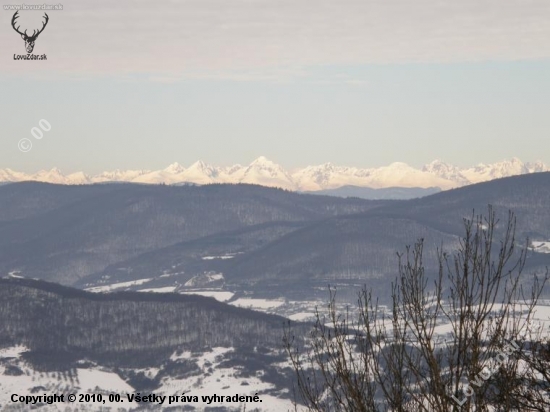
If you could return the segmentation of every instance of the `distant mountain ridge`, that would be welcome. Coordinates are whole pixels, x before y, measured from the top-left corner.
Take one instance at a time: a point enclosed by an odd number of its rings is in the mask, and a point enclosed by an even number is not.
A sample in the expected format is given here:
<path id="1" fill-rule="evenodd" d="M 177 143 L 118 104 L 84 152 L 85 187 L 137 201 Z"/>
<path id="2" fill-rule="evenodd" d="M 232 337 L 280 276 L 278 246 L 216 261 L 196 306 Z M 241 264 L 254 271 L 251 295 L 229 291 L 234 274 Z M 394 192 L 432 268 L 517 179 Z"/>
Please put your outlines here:
<path id="1" fill-rule="evenodd" d="M 261 155 L 248 166 L 236 165 L 228 167 L 219 167 L 199 161 L 186 168 L 178 163 L 173 163 L 164 169 L 155 171 L 145 170 L 119 170 L 109 171 L 93 176 L 89 176 L 82 172 L 77 172 L 66 175 L 56 168 L 31 174 L 14 171 L 10 169 L 0 169 L 0 183 L 7 182 L 36 181 L 50 183 L 73 185 L 112 182 L 122 182 L 152 184 L 187 184 L 230 183 L 247 183 L 298 191 L 315 191 L 335 189 L 345 186 L 366 187 L 376 189 L 397 187 L 406 188 L 432 188 L 437 187 L 444 190 L 500 178 L 539 172 L 550 171 L 549 167 L 541 161 L 523 163 L 520 159 L 514 158 L 490 164 L 480 164 L 474 167 L 462 168 L 437 160 L 417 169 L 400 162 L 377 168 L 362 168 L 338 166 L 328 163 L 316 166 L 310 166 L 291 172 Z"/>

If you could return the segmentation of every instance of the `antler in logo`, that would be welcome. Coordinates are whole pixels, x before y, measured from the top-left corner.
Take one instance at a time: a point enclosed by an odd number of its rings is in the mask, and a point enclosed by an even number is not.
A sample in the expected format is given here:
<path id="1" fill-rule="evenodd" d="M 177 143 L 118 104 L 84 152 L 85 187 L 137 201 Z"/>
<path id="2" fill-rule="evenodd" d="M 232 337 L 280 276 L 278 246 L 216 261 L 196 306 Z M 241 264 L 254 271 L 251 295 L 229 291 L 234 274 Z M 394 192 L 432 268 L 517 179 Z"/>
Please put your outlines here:
<path id="1" fill-rule="evenodd" d="M 48 16 L 45 12 L 45 21 L 42 27 L 39 31 L 34 30 L 32 35 L 30 36 L 27 35 L 27 30 L 24 32 L 19 31 L 19 26 L 16 28 L 15 26 L 16 20 L 19 16 L 17 11 L 13 16 L 12 21 L 12 26 L 17 33 L 19 33 L 25 42 L 25 46 L 28 53 L 32 53 L 34 48 L 35 42 L 40 33 L 44 30 L 49 20 Z"/>

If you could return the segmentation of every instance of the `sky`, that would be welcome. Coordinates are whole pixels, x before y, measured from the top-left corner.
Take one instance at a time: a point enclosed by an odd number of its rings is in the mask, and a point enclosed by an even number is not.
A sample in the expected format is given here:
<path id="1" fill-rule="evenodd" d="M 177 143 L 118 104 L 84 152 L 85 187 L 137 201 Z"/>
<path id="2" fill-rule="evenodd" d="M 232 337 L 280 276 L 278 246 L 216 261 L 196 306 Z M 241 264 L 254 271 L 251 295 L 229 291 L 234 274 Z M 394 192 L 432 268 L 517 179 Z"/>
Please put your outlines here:
<path id="1" fill-rule="evenodd" d="M 56 167 L 67 173 L 81 170 L 91 174 L 114 169 L 161 169 L 176 161 L 187 166 L 199 159 L 217 165 L 248 164 L 261 154 L 289 169 L 330 162 L 343 166 L 377 167 L 398 161 L 417 167 L 436 159 L 464 167 L 516 157 L 526 161 L 541 160 L 550 164 L 550 3 L 546 0 L 419 0 L 414 2 L 402 0 L 265 0 L 109 1 L 103 0 L 37 4 L 62 4 L 63 10 L 46 10 L 50 21 L 35 42 L 33 54 L 47 56 L 47 60 L 16 60 L 17 55 L 27 55 L 22 37 L 10 26 L 17 0 L 0 0 L 0 167 L 29 172 Z M 31 32 L 43 25 L 44 10 L 21 10 L 16 25 Z M 39 140 L 30 133 L 43 118 L 52 126 Z M 33 145 L 29 152 L 19 150 L 22 138 Z"/>

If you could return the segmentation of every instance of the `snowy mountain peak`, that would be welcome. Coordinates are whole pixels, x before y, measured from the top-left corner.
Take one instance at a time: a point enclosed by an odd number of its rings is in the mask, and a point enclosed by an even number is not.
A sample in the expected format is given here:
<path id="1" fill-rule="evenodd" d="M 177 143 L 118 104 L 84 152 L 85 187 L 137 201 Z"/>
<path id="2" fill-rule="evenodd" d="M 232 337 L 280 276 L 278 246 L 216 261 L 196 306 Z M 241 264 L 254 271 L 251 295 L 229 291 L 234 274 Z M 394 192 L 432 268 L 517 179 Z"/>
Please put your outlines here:
<path id="1" fill-rule="evenodd" d="M 269 167 L 278 166 L 277 164 L 267 158 L 263 156 L 261 156 L 252 161 L 249 166 L 267 166 Z"/>
<path id="2" fill-rule="evenodd" d="M 201 160 L 199 160 L 191 165 L 188 169 L 189 170 L 197 170 L 206 171 L 212 169 L 212 167 L 203 161 Z"/>
<path id="3" fill-rule="evenodd" d="M 330 162 L 329 162 L 316 166 L 308 166 L 306 169 L 314 170 L 319 171 L 325 171 L 325 172 L 329 171 L 333 171 L 335 170 L 335 166 Z"/>
<path id="4" fill-rule="evenodd" d="M 424 172 L 431 174 L 443 179 L 455 182 L 460 186 L 468 184 L 468 180 L 462 174 L 460 169 L 456 166 L 447 163 L 440 160 L 435 160 L 423 166 L 421 170 Z"/>
<path id="5" fill-rule="evenodd" d="M 176 162 L 171 164 L 166 168 L 164 170 L 165 172 L 175 174 L 182 173 L 186 169 L 177 162 Z"/>
<path id="6" fill-rule="evenodd" d="M 55 167 L 50 170 L 40 170 L 37 174 L 33 175 L 33 180 L 50 183 L 54 183 L 61 184 L 67 183 L 65 177 L 58 168 Z"/>
<path id="7" fill-rule="evenodd" d="M 417 169 L 403 162 L 395 162 L 379 168 L 362 168 L 337 166 L 330 163 L 306 167 L 295 171 L 291 174 L 281 166 L 261 155 L 247 166 L 235 165 L 227 167 L 213 166 L 202 161 L 195 162 L 187 169 L 178 163 L 173 163 L 164 169 L 155 171 L 141 170 L 121 170 L 107 171 L 95 176 L 89 176 L 80 171 L 65 176 L 59 169 L 43 170 L 33 174 L 17 172 L 7 168 L 0 170 L 0 182 L 16 182 L 30 180 L 62 184 L 84 184 L 104 182 L 129 182 L 153 184 L 169 184 L 192 183 L 198 184 L 219 183 L 248 183 L 294 190 L 309 191 L 331 189 L 349 185 L 376 188 L 399 187 L 418 187 L 423 188 L 438 187 L 444 190 L 498 178 L 529 173 L 550 171 L 547 165 L 540 161 L 524 164 L 518 157 L 490 164 L 481 164 L 468 168 L 461 168 L 439 160 L 435 160 Z"/>
<path id="8" fill-rule="evenodd" d="M 69 174 L 66 178 L 70 183 L 71 184 L 87 184 L 91 183 L 89 176 L 82 172 L 74 172 L 76 173 Z"/>
<path id="9" fill-rule="evenodd" d="M 517 158 L 513 158 L 490 164 L 485 164 L 481 163 L 474 167 L 462 171 L 463 176 L 471 183 L 476 183 L 489 180 L 523 174 L 529 172 L 523 162 Z"/>
<path id="10" fill-rule="evenodd" d="M 423 166 L 422 170 L 425 171 L 442 169 L 446 169 L 447 170 L 451 168 L 455 168 L 455 166 L 449 164 L 439 159 L 437 159 Z"/>
<path id="11" fill-rule="evenodd" d="M 545 172 L 550 170 L 542 161 L 538 160 L 534 162 L 529 162 L 525 164 L 526 170 L 527 168 L 527 173 Z"/>
<path id="12" fill-rule="evenodd" d="M 219 169 L 206 163 L 200 160 L 193 164 L 181 174 L 182 178 L 182 182 L 186 182 L 200 184 L 216 183 L 219 173 Z"/>
<path id="13" fill-rule="evenodd" d="M 262 174 L 269 175 L 274 177 L 280 175 L 288 175 L 285 169 L 281 165 L 277 164 L 262 156 L 252 162 L 246 169 L 245 173 L 252 173 L 252 170 Z"/>
<path id="14" fill-rule="evenodd" d="M 404 170 L 408 169 L 412 169 L 412 167 L 406 163 L 402 162 L 394 162 L 387 166 L 388 169 Z"/>
<path id="15" fill-rule="evenodd" d="M 261 156 L 256 159 L 247 167 L 242 176 L 241 181 L 243 183 L 259 184 L 267 186 L 274 186 L 292 190 L 296 189 L 296 186 L 288 172 L 281 166 L 262 156 Z"/>
<path id="16" fill-rule="evenodd" d="M 55 167 L 49 170 L 42 170 L 37 173 L 44 176 L 51 176 L 62 177 L 63 175 L 60 169 L 59 169 Z"/>
<path id="17" fill-rule="evenodd" d="M 147 170 L 126 170 L 116 169 L 112 171 L 107 171 L 93 177 L 91 182 L 127 182 L 138 181 L 134 179 L 136 179 L 144 175 L 146 175 L 151 172 Z"/>

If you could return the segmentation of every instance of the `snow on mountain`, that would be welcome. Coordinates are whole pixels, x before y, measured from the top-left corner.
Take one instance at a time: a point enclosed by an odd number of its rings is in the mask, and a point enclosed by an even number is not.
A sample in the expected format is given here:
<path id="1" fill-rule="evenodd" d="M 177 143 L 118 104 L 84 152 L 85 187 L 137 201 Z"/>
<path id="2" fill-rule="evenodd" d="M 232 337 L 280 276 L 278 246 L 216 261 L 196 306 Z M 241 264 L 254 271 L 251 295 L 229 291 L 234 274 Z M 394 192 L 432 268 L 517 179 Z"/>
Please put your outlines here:
<path id="1" fill-rule="evenodd" d="M 550 168 L 547 166 L 541 161 L 538 161 L 534 162 L 529 162 L 525 163 L 526 173 L 532 173 L 545 172 L 550 171 Z"/>
<path id="2" fill-rule="evenodd" d="M 217 168 L 202 161 L 197 161 L 182 173 L 180 182 L 186 182 L 200 184 L 216 183 L 218 182 L 217 178 L 219 174 L 219 170 Z"/>
<path id="3" fill-rule="evenodd" d="M 239 164 L 228 167 L 219 167 L 219 173 L 218 178 L 220 183 L 233 183 L 241 181 L 247 168 Z"/>
<path id="4" fill-rule="evenodd" d="M 117 169 L 113 171 L 104 172 L 99 175 L 93 177 L 91 181 L 95 183 L 112 182 L 130 182 L 141 176 L 151 172 L 147 170 L 123 170 Z"/>
<path id="5" fill-rule="evenodd" d="M 16 172 L 8 168 L 4 169 L 0 169 L 0 182 L 16 182 L 21 181 L 30 180 L 30 176 L 24 173 L 18 172 Z"/>
<path id="6" fill-rule="evenodd" d="M 295 190 L 296 186 L 288 172 L 279 165 L 262 156 L 252 162 L 245 171 L 239 183 L 247 183 L 278 187 L 286 189 Z"/>
<path id="7" fill-rule="evenodd" d="M 173 174 L 177 174 L 181 173 L 185 171 L 185 167 L 184 167 L 177 162 L 173 163 L 163 170 L 165 171 L 165 172 Z"/>
<path id="8" fill-rule="evenodd" d="M 405 163 L 399 162 L 395 162 L 387 166 L 378 168 L 373 171 L 369 177 L 370 187 L 374 188 L 397 187 L 419 187 L 424 188 L 435 187 L 439 187 L 444 190 L 458 186 L 456 183 L 424 171 L 416 169 Z"/>
<path id="9" fill-rule="evenodd" d="M 64 176 L 58 168 L 53 168 L 49 171 L 43 170 L 31 176 L 30 175 L 30 180 L 50 183 L 61 184 L 68 184 L 66 177 Z"/>
<path id="10" fill-rule="evenodd" d="M 474 183 L 521 174 L 528 173 L 528 171 L 524 163 L 516 158 L 511 158 L 513 159 L 503 161 L 488 165 L 482 163 L 474 167 L 462 171 L 462 174 L 467 178 L 469 182 Z"/>
<path id="11" fill-rule="evenodd" d="M 66 176 L 65 179 L 67 184 L 89 184 L 92 182 L 89 176 L 88 176 L 82 172 L 76 172 Z"/>
<path id="12" fill-rule="evenodd" d="M 468 179 L 463 175 L 461 170 L 456 166 L 443 162 L 440 160 L 436 160 L 432 162 L 423 166 L 422 171 L 439 177 L 446 180 L 457 183 L 459 187 L 470 183 Z"/>
<path id="13" fill-rule="evenodd" d="M 292 178 L 301 189 L 307 191 L 312 191 L 330 188 L 330 182 L 335 170 L 334 166 L 330 163 L 326 163 L 318 166 L 309 166 L 292 174 Z"/>
<path id="14" fill-rule="evenodd" d="M 164 169 L 155 171 L 143 170 L 116 170 L 89 177 L 81 171 L 64 176 L 59 169 L 43 170 L 31 175 L 7 169 L 0 169 L 0 182 L 14 182 L 30 180 L 62 184 L 81 184 L 111 182 L 130 182 L 150 184 L 171 184 L 192 183 L 197 184 L 220 183 L 248 183 L 294 190 L 311 191 L 333 189 L 345 186 L 352 186 L 376 188 L 401 187 L 419 187 L 423 188 L 438 187 L 444 190 L 489 180 L 521 174 L 550 171 L 550 168 L 540 161 L 529 163 L 524 163 L 516 158 L 490 164 L 480 164 L 474 167 L 462 168 L 437 160 L 425 165 L 419 170 L 404 163 L 396 162 L 384 167 L 362 169 L 354 167 L 337 166 L 330 163 L 314 166 L 308 166 L 290 173 L 281 166 L 262 156 L 247 166 L 236 165 L 228 167 L 218 167 L 199 161 L 186 168 L 178 163 L 173 163 Z"/>
<path id="15" fill-rule="evenodd" d="M 424 170 L 420 170 L 413 168 L 405 163 L 395 162 L 388 166 L 372 169 L 361 169 L 345 167 L 338 167 L 329 163 L 319 166 L 310 166 L 294 173 L 293 177 L 300 190 L 305 190 L 310 191 L 332 189 L 349 185 L 374 188 L 401 187 L 418 187 L 427 188 L 436 186 L 441 188 L 446 189 L 458 186 L 455 182 L 433 173 Z"/>
<path id="16" fill-rule="evenodd" d="M 163 183 L 167 184 L 171 184 L 178 183 L 182 181 L 182 175 L 186 169 L 177 162 L 170 165 L 166 168 L 162 170 L 149 172 L 140 175 L 130 180 L 135 183 L 158 184 Z"/>
<path id="17" fill-rule="evenodd" d="M 165 184 L 173 184 L 180 183 L 186 179 L 184 174 L 186 171 L 185 167 L 176 162 L 170 165 L 163 170 L 155 171 L 148 172 L 140 175 L 130 180 L 130 181 L 135 183 L 158 184 L 164 183 Z"/>
<path id="18" fill-rule="evenodd" d="M 366 178 L 370 175 L 373 169 L 360 169 L 349 167 L 342 167 L 336 166 L 331 163 L 327 163 L 317 166 L 309 166 L 294 173 L 292 177 L 300 190 L 307 191 L 312 191 L 337 188 L 346 185 L 366 186 Z"/>

